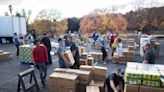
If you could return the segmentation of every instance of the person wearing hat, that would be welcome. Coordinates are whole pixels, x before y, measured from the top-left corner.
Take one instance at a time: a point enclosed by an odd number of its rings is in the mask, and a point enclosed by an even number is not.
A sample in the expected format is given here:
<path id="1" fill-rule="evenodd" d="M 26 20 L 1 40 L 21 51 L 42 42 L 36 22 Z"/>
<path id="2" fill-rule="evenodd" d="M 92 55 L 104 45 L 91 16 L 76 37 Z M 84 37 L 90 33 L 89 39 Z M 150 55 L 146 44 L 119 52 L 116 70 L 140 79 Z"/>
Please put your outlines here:
<path id="1" fill-rule="evenodd" d="M 105 85 L 107 85 L 108 91 L 109 92 L 123 92 L 124 85 L 123 74 L 124 74 L 122 70 L 120 69 L 117 70 L 117 71 L 109 75 L 105 81 Z"/>
<path id="2" fill-rule="evenodd" d="M 155 55 L 156 53 L 154 47 L 153 49 L 149 43 L 145 43 L 143 47 L 143 49 L 145 53 L 144 54 L 142 63 L 147 64 L 155 64 Z"/>

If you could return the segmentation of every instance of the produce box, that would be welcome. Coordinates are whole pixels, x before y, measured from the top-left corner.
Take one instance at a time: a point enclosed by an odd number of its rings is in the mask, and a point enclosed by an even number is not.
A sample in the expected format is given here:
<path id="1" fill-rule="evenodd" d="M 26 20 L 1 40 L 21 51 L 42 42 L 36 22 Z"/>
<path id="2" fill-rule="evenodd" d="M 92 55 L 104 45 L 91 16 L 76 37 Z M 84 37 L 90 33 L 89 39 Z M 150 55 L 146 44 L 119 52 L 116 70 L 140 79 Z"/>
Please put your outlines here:
<path id="1" fill-rule="evenodd" d="M 87 59 L 80 59 L 79 62 L 80 65 L 87 65 Z"/>
<path id="2" fill-rule="evenodd" d="M 149 70 L 158 71 L 158 68 L 153 64 L 144 64 L 140 63 L 137 65 L 139 71 L 140 70 Z"/>
<path id="3" fill-rule="evenodd" d="M 139 63 L 133 62 L 127 62 L 127 68 L 137 69 L 137 67 Z"/>
<path id="4" fill-rule="evenodd" d="M 100 90 L 100 92 L 104 92 L 105 91 L 104 88 L 104 81 L 96 81 L 92 80 L 89 85 L 92 86 L 98 86 Z"/>
<path id="5" fill-rule="evenodd" d="M 128 50 L 130 51 L 134 51 L 135 50 L 135 46 L 128 46 Z"/>
<path id="6" fill-rule="evenodd" d="M 76 92 L 77 79 L 78 77 L 79 76 L 70 74 L 60 73 L 55 72 L 53 73 L 49 76 L 49 80 L 50 90 L 52 92 L 71 92 L 69 91 L 73 92 Z"/>
<path id="7" fill-rule="evenodd" d="M 93 66 L 93 71 L 94 75 L 102 76 L 106 76 L 107 70 L 107 68 L 105 67 L 97 66 Z"/>
<path id="8" fill-rule="evenodd" d="M 93 76 L 95 81 L 105 81 L 106 80 L 106 76 L 101 76 L 95 75 Z"/>
<path id="9" fill-rule="evenodd" d="M 78 75 L 78 82 L 82 84 L 85 84 L 86 85 L 90 83 L 91 79 L 91 72 L 89 71 L 80 70 L 74 69 L 58 68 L 57 68 L 53 71 L 62 73 L 71 74 Z"/>
<path id="10" fill-rule="evenodd" d="M 135 55 L 135 51 L 130 51 L 127 49 L 123 49 L 123 56 L 128 57 L 126 56 L 130 57 L 134 57 Z"/>
<path id="11" fill-rule="evenodd" d="M 87 64 L 88 65 L 93 65 L 94 61 L 94 58 L 92 57 L 88 57 Z"/>
<path id="12" fill-rule="evenodd" d="M 71 64 L 72 66 L 75 62 L 75 61 L 73 57 L 72 52 L 70 50 L 66 50 L 68 51 L 65 51 L 65 55 L 68 60 L 69 60 Z"/>
<path id="13" fill-rule="evenodd" d="M 88 53 L 82 53 L 81 58 L 82 59 L 88 59 Z"/>
<path id="14" fill-rule="evenodd" d="M 31 45 L 22 45 L 20 46 L 19 47 L 19 58 L 21 62 L 29 63 L 33 63 L 32 52 L 33 48 L 35 48 L 35 46 Z"/>
<path id="15" fill-rule="evenodd" d="M 150 70 L 146 71 L 148 70 L 143 70 L 143 79 L 154 80 L 159 81 L 161 76 L 161 74 L 157 71 Z"/>
<path id="16" fill-rule="evenodd" d="M 140 92 L 154 92 L 154 88 L 152 87 L 140 86 Z"/>
<path id="17" fill-rule="evenodd" d="M 154 88 L 154 92 L 164 92 L 164 88 Z"/>
<path id="18" fill-rule="evenodd" d="M 125 83 L 128 84 L 142 84 L 142 76 L 143 78 L 142 74 L 143 74 L 142 70 L 138 70 L 134 69 L 130 68 L 132 69 L 128 68 L 130 69 L 126 68 L 125 73 Z"/>
<path id="19" fill-rule="evenodd" d="M 156 68 L 160 71 L 164 71 L 164 65 L 159 65 L 157 64 L 153 66 L 158 67 Z"/>
<path id="20" fill-rule="evenodd" d="M 100 92 L 99 87 L 97 86 L 87 86 L 86 88 L 86 92 Z"/>
<path id="21" fill-rule="evenodd" d="M 135 85 L 125 84 L 124 92 L 139 92 L 139 85 Z"/>
<path id="22" fill-rule="evenodd" d="M 1 53 L 0 54 L 0 60 L 3 60 L 11 58 L 10 57 L 10 52 L 3 52 Z"/>

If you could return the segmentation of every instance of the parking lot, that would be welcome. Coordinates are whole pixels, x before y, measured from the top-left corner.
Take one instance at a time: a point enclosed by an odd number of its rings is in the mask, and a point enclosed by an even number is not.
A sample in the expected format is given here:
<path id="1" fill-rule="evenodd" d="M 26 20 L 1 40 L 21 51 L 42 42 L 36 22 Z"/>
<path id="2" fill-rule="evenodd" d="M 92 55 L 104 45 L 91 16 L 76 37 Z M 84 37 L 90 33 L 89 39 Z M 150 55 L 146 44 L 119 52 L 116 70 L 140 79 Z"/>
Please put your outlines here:
<path id="1" fill-rule="evenodd" d="M 18 80 L 18 73 L 23 71 L 31 67 L 27 64 L 21 64 L 19 58 L 15 56 L 16 48 L 13 44 L 0 44 L 0 49 L 6 51 L 11 52 L 11 58 L 8 60 L 6 60 L 0 61 L 0 92 L 16 92 L 17 88 Z M 125 69 L 126 65 L 124 64 L 114 64 L 110 61 L 108 61 L 106 65 L 101 64 L 103 63 L 98 62 L 94 65 L 104 66 L 108 68 L 108 74 L 119 68 L 121 68 Z M 164 40 L 161 39 L 160 42 L 160 56 L 157 57 L 156 62 L 158 64 L 164 64 L 164 47 Z M 38 70 L 35 70 L 35 74 L 37 78 L 38 83 L 41 90 L 41 92 L 49 92 L 48 83 L 48 78 L 47 76 L 46 83 L 46 87 L 41 87 L 40 79 L 39 77 Z M 52 65 L 48 65 L 48 75 L 52 73 L 54 69 L 58 67 L 57 58 L 57 56 L 55 55 L 52 56 L 53 60 L 53 64 Z M 139 62 L 140 62 L 141 59 L 140 58 L 137 54 L 136 57 L 136 61 Z M 31 91 L 34 92 L 35 92 L 35 90 Z M 110 54 L 110 49 L 109 52 Z"/>

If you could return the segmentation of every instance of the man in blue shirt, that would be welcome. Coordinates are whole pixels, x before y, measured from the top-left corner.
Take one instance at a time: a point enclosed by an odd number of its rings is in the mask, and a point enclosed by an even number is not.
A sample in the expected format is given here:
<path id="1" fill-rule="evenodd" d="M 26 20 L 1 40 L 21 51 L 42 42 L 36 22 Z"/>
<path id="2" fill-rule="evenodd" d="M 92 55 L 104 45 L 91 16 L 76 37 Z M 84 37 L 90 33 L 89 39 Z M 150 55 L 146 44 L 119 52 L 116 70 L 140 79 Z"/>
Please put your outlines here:
<path id="1" fill-rule="evenodd" d="M 103 55 L 102 60 L 104 63 L 105 64 L 106 64 L 105 60 L 107 56 L 107 54 L 105 46 L 105 36 L 103 36 L 100 42 L 101 46 L 101 51 Z"/>
<path id="2" fill-rule="evenodd" d="M 59 46 L 57 50 L 57 52 L 59 63 L 59 67 L 62 68 L 67 68 L 68 67 L 70 63 L 69 62 L 64 55 L 65 51 L 64 42 L 60 37 L 58 40 Z"/>
<path id="3" fill-rule="evenodd" d="M 18 35 L 16 34 L 18 33 L 14 33 L 13 42 L 15 45 L 17 49 L 17 53 L 16 51 L 17 54 L 15 55 L 19 56 L 19 44 L 20 44 Z"/>

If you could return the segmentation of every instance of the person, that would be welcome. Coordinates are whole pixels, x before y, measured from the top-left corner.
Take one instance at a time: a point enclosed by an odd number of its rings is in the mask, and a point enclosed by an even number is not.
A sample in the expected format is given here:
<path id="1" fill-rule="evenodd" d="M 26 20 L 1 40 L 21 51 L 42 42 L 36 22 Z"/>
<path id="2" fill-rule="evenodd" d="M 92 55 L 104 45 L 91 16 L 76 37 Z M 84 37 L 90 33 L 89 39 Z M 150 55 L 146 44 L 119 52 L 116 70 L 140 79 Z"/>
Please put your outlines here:
<path id="1" fill-rule="evenodd" d="M 64 54 L 65 52 L 64 42 L 62 38 L 59 38 L 58 40 L 59 46 L 57 50 L 58 59 L 59 63 L 59 67 L 62 68 L 68 68 L 68 67 L 70 64 L 69 59 L 68 61 Z"/>
<path id="2" fill-rule="evenodd" d="M 30 32 L 27 36 L 26 41 L 27 39 L 27 44 L 32 44 L 34 41 L 34 39 L 32 35 L 31 34 Z"/>
<path id="3" fill-rule="evenodd" d="M 152 46 L 148 43 L 145 43 L 145 45 L 143 47 L 145 53 L 144 54 L 142 63 L 147 64 L 155 64 L 155 56 L 156 52 L 155 54 L 155 49 L 151 47 Z"/>
<path id="4" fill-rule="evenodd" d="M 20 37 L 20 45 L 24 45 L 25 44 L 24 39 L 24 37 Z"/>
<path id="5" fill-rule="evenodd" d="M 121 92 L 122 91 L 123 92 L 124 85 L 123 74 L 124 74 L 121 69 L 118 69 L 117 71 L 109 75 L 105 81 L 105 86 L 103 87 L 107 86 L 108 92 Z"/>
<path id="6" fill-rule="evenodd" d="M 104 64 L 106 64 L 105 60 L 107 56 L 107 54 L 105 46 L 105 36 L 102 36 L 102 38 L 100 42 L 101 47 L 101 51 L 103 55 L 102 58 L 103 65 Z"/>
<path id="7" fill-rule="evenodd" d="M 118 47 L 120 42 L 121 44 L 121 38 L 116 38 L 112 45 L 112 55 L 110 56 L 113 56 L 115 51 L 116 51 L 117 45 Z"/>
<path id="8" fill-rule="evenodd" d="M 92 35 L 94 42 L 94 48 L 95 50 L 96 41 L 98 40 L 99 36 L 99 35 L 96 31 L 93 33 L 93 37 Z"/>
<path id="9" fill-rule="evenodd" d="M 46 46 L 45 47 L 42 43 L 41 45 L 39 40 L 35 40 L 34 43 L 36 46 L 33 50 L 32 53 L 33 59 L 36 66 L 39 71 L 40 75 L 41 82 L 44 87 L 45 85 L 45 81 L 47 74 L 47 65 L 46 67 L 48 60 L 48 55 L 47 51 Z"/>
<path id="10" fill-rule="evenodd" d="M 34 28 L 32 31 L 32 35 L 35 40 L 36 38 L 36 32 Z"/>
<path id="11" fill-rule="evenodd" d="M 51 44 L 50 40 L 45 32 L 43 35 L 43 39 L 42 37 L 41 42 L 42 43 L 46 46 L 48 53 L 48 64 L 52 64 L 52 60 L 51 55 L 50 53 L 52 48 L 51 49 Z"/>
<path id="12" fill-rule="evenodd" d="M 16 54 L 17 58 L 19 55 L 19 47 L 20 43 L 19 38 L 17 34 L 18 33 L 14 33 L 13 42 L 15 45 L 17 49 Z"/>
<path id="13" fill-rule="evenodd" d="M 115 39 L 115 34 L 113 32 L 110 36 L 110 47 L 112 47 L 112 45 Z"/>
<path id="14" fill-rule="evenodd" d="M 79 66 L 79 60 L 80 58 L 78 48 L 74 42 L 73 43 L 73 38 L 71 37 L 69 37 L 70 49 L 74 58 L 75 62 L 75 63 L 72 67 L 72 68 L 79 69 L 80 64 Z"/>

